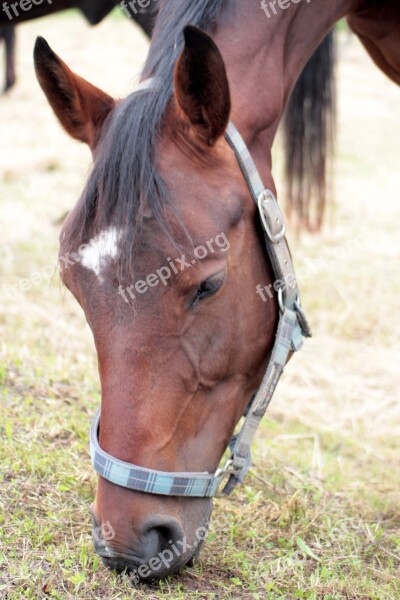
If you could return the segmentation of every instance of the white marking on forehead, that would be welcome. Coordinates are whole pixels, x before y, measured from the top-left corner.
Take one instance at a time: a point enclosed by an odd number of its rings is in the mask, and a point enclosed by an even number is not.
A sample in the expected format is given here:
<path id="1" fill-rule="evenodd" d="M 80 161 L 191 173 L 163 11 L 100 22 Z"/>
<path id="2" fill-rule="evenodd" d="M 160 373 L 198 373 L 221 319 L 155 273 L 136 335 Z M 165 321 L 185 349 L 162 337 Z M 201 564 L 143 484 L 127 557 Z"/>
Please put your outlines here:
<path id="1" fill-rule="evenodd" d="M 118 254 L 118 244 L 121 234 L 115 227 L 109 227 L 90 240 L 84 247 L 79 249 L 80 263 L 86 268 L 94 272 L 101 282 L 101 271 L 107 264 L 109 259 L 115 259 Z"/>

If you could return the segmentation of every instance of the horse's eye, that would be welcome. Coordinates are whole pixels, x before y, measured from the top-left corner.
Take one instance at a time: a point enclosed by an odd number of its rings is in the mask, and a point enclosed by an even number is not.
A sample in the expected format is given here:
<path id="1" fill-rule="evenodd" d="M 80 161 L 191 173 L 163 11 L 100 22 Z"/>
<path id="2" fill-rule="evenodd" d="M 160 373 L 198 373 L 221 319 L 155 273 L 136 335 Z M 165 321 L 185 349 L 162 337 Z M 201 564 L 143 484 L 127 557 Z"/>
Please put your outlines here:
<path id="1" fill-rule="evenodd" d="M 198 287 L 195 294 L 192 298 L 190 302 L 189 308 L 193 308 L 199 301 L 209 297 L 216 293 L 221 287 L 224 281 L 225 277 L 225 272 L 221 272 L 203 281 Z"/>

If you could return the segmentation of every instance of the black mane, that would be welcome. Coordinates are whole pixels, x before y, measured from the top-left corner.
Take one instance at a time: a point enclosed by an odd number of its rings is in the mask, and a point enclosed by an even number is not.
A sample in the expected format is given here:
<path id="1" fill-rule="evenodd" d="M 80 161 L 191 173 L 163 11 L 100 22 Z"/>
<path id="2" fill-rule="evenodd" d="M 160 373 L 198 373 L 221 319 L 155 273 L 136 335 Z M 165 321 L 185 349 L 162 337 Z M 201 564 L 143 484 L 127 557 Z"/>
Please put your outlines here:
<path id="1" fill-rule="evenodd" d="M 121 229 L 120 254 L 121 266 L 131 271 L 132 247 L 139 233 L 145 209 L 150 208 L 161 229 L 169 235 L 165 212 L 167 205 L 173 208 L 164 184 L 155 167 L 154 154 L 155 144 L 165 110 L 172 95 L 172 85 L 174 66 L 183 46 L 183 29 L 185 25 L 192 24 L 204 29 L 213 23 L 224 6 L 233 0 L 166 0 L 160 8 L 155 27 L 154 37 L 142 75 L 143 80 L 154 75 L 157 79 L 157 91 L 144 91 L 131 94 L 114 110 L 106 131 L 99 154 L 77 207 L 69 235 L 71 249 L 85 243 L 103 229 L 111 225 Z"/>

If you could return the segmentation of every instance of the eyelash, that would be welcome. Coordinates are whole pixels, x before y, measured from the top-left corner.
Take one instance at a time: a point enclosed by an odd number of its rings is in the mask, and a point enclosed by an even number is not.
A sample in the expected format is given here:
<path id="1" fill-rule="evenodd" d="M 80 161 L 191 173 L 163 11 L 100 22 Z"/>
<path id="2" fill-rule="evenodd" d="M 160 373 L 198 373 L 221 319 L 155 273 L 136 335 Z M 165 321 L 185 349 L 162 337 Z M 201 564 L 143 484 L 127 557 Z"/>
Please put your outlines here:
<path id="1" fill-rule="evenodd" d="M 215 294 L 221 287 L 224 281 L 224 276 L 219 275 L 203 281 L 199 286 L 196 291 L 195 295 L 191 300 L 189 308 L 193 308 L 198 302 Z"/>

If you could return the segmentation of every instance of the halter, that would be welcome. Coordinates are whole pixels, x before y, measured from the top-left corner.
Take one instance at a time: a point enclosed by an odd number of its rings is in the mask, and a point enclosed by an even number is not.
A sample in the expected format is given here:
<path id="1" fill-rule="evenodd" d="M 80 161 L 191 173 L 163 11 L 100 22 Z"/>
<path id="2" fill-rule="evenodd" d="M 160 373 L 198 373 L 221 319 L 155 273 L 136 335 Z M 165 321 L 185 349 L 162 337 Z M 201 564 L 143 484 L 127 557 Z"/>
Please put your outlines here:
<path id="1" fill-rule="evenodd" d="M 225 465 L 213 474 L 205 472 L 169 472 L 150 469 L 135 465 L 115 458 L 104 451 L 99 444 L 100 408 L 93 419 L 90 434 L 90 451 L 93 468 L 103 478 L 119 486 L 137 491 L 160 495 L 198 497 L 211 497 L 230 494 L 238 483 L 242 482 L 251 464 L 250 446 L 279 381 L 290 352 L 295 352 L 301 349 L 303 342 L 302 337 L 311 337 L 311 332 L 300 303 L 299 293 L 291 257 L 285 236 L 286 230 L 283 217 L 273 192 L 265 188 L 245 142 L 231 121 L 226 130 L 225 138 L 235 155 L 252 197 L 258 209 L 265 239 L 268 256 L 271 262 L 278 289 L 279 319 L 275 341 L 270 360 L 260 386 L 246 410 L 244 423 L 239 433 L 233 436 L 229 444 L 230 456 Z M 156 84 L 152 78 L 141 83 L 135 92 L 155 89 Z"/>

